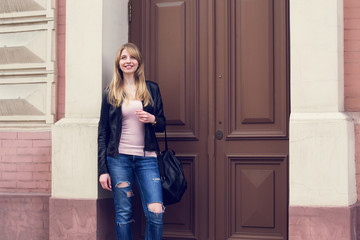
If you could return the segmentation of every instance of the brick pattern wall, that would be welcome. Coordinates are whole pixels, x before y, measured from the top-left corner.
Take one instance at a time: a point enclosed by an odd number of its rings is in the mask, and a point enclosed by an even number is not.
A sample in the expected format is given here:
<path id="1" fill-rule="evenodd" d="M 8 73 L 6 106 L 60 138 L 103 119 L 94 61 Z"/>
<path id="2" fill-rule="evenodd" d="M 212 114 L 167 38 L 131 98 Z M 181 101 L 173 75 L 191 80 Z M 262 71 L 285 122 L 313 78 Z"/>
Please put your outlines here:
<path id="1" fill-rule="evenodd" d="M 0 240 L 49 240 L 49 199 L 51 191 L 51 131 L 35 132 L 22 132 L 0 131 Z"/>
<path id="2" fill-rule="evenodd" d="M 56 119 L 59 120 L 65 117 L 65 47 L 66 19 L 66 0 L 58 0 L 57 11 L 57 30 L 56 28 L 57 34 L 57 77 L 58 75 L 57 82 L 57 115 Z"/>
<path id="3" fill-rule="evenodd" d="M 49 240 L 49 200 L 51 193 L 51 131 L 31 132 L 21 131 L 17 132 L 0 130 L 0 240 Z M 65 117 L 65 6 L 66 0 L 58 0 L 55 13 L 57 38 L 56 55 L 56 82 L 57 86 L 56 97 L 56 116 L 55 121 Z"/>
<path id="4" fill-rule="evenodd" d="M 355 112 L 360 112 L 360 0 L 344 0 L 344 51 L 345 49 L 344 55 L 345 87 L 344 85 L 345 103 L 345 107 L 346 111 Z"/>
<path id="5" fill-rule="evenodd" d="M 51 132 L 47 131 L 45 132 L 0 132 L 0 192 L 7 193 L 26 193 L 30 192 L 43 193 L 51 193 Z"/>
<path id="6" fill-rule="evenodd" d="M 356 112 L 352 115 L 355 117 L 355 146 L 356 176 L 358 200 L 360 201 L 360 113 L 360 43 L 360 0 L 344 0 L 344 74 L 345 72 L 344 81 L 345 109 L 348 112 Z"/>

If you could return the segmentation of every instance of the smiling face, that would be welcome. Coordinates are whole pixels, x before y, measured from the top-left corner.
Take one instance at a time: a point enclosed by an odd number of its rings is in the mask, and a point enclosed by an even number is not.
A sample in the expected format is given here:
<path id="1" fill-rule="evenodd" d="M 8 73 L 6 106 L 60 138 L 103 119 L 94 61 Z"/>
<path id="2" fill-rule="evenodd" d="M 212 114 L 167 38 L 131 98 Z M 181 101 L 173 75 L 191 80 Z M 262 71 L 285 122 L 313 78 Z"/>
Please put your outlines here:
<path id="1" fill-rule="evenodd" d="M 130 74 L 134 74 L 138 68 L 139 64 L 139 63 L 135 57 L 131 55 L 130 55 L 129 51 L 125 48 L 124 48 L 121 53 L 121 54 L 119 62 L 119 66 L 124 75 Z"/>

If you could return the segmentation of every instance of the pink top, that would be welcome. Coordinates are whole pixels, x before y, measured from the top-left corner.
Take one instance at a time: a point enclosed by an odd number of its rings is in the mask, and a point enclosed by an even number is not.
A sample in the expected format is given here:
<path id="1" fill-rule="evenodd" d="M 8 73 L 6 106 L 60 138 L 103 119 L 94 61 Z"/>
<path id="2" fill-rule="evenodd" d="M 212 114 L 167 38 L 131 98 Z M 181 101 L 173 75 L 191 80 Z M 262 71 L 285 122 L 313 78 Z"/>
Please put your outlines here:
<path id="1" fill-rule="evenodd" d="M 136 110 L 143 110 L 142 102 L 139 100 L 130 100 L 122 104 L 122 129 L 118 151 L 123 154 L 133 155 L 140 156 L 144 156 L 144 123 L 140 122 L 138 117 L 136 114 Z M 156 157 L 156 153 L 152 151 L 145 151 L 145 156 L 152 157 Z"/>

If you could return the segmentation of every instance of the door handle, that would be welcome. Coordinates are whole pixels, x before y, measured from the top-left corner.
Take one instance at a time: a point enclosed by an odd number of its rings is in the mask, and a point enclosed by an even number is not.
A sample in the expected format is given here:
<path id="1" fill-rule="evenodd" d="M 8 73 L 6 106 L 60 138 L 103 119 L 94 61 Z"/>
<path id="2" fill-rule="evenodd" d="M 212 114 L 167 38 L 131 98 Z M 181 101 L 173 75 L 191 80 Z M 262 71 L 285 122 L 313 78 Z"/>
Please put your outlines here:
<path id="1" fill-rule="evenodd" d="M 223 131 L 219 130 L 217 132 L 216 130 L 215 136 L 217 140 L 221 140 L 223 137 Z"/>

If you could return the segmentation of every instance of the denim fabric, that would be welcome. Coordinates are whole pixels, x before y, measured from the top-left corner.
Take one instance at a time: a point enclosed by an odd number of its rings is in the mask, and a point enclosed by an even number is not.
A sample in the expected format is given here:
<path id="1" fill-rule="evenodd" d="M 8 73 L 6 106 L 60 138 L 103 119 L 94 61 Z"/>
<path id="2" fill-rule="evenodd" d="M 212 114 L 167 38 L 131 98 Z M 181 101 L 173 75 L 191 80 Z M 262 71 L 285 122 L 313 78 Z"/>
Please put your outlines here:
<path id="1" fill-rule="evenodd" d="M 139 191 L 146 219 L 146 225 L 145 240 L 160 240 L 162 236 L 163 224 L 163 213 L 156 213 L 149 211 L 148 206 L 151 203 L 159 203 L 163 204 L 161 183 L 157 159 L 156 157 L 146 157 L 120 154 L 114 158 L 107 156 L 107 164 L 109 171 L 114 199 L 116 222 L 116 226 L 117 240 L 133 240 L 130 222 L 131 223 L 134 221 L 132 217 L 132 196 L 133 176 L 134 176 L 139 189 Z M 126 187 L 119 187 L 118 184 L 126 184 Z"/>

